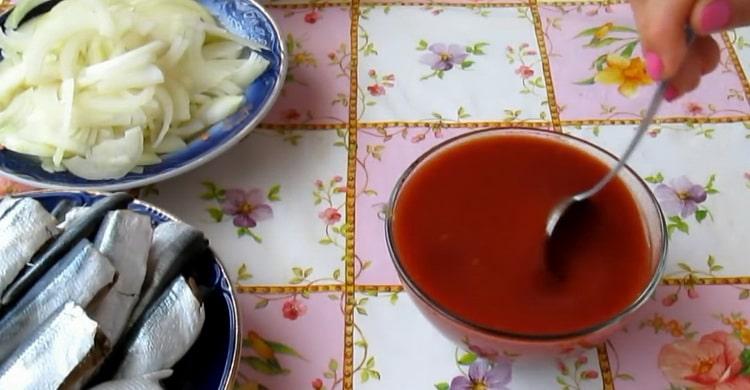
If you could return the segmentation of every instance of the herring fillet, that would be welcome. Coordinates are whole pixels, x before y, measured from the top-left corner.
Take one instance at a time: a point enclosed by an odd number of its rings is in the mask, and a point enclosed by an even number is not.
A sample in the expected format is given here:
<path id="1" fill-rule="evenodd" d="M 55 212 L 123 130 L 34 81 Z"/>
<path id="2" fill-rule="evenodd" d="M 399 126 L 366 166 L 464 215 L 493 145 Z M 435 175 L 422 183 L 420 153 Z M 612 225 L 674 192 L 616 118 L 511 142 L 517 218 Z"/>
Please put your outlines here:
<path id="1" fill-rule="evenodd" d="M 0 206 L 0 294 L 5 290 L 37 251 L 50 239 L 58 233 L 56 226 L 57 220 L 38 202 L 31 198 L 22 198 L 16 201 L 7 198 L 0 203 L 6 206 Z"/>
<path id="2" fill-rule="evenodd" d="M 162 293 L 189 261 L 193 260 L 197 255 L 202 253 L 208 246 L 206 239 L 200 231 L 191 226 L 181 222 L 172 221 L 158 225 L 154 230 L 152 243 L 149 255 L 146 277 L 142 288 L 140 300 L 133 311 L 127 327 L 132 326 L 148 308 L 153 301 L 162 294 Z"/>
<path id="3" fill-rule="evenodd" d="M 0 320 L 0 363 L 4 360 L 51 315 L 68 301 L 72 301 L 81 306 L 86 306 L 102 288 L 112 283 L 116 271 L 106 258 L 98 252 L 88 240 L 84 239 L 80 242 L 47 272 Z"/>
<path id="4" fill-rule="evenodd" d="M 111 212 L 106 216 L 96 237 L 94 246 L 111 261 L 118 273 L 118 277 L 112 287 L 101 300 L 93 302 L 89 310 L 94 320 L 98 322 L 103 332 L 112 344 L 117 343 L 138 300 L 145 276 L 147 260 L 152 237 L 151 217 L 146 215 L 127 210 L 118 210 Z"/>
<path id="5" fill-rule="evenodd" d="M 28 268 L 23 271 L 3 293 L 0 299 L 0 306 L 6 306 L 18 301 L 54 265 L 76 244 L 82 239 L 95 232 L 107 212 L 111 210 L 125 207 L 134 199 L 130 194 L 121 192 L 112 194 L 98 200 L 90 207 L 81 216 L 65 227 L 63 232 L 53 241 L 41 251 L 32 257 Z"/>
<path id="6" fill-rule="evenodd" d="M 116 379 L 137 377 L 152 372 L 170 368 L 182 358 L 199 336 L 205 319 L 205 312 L 203 306 L 196 297 L 184 277 L 179 276 L 144 314 L 144 318 L 134 327 L 133 337 L 128 339 L 125 348 L 125 355 L 114 377 Z"/>
<path id="7" fill-rule="evenodd" d="M 163 388 L 159 383 L 159 381 L 168 377 L 172 374 L 172 370 L 163 370 L 137 377 L 108 381 L 89 389 L 90 390 L 162 390 Z"/>
<path id="8" fill-rule="evenodd" d="M 0 389 L 33 389 L 37 390 L 56 389 L 62 384 L 71 372 L 86 358 L 96 345 L 97 323 L 89 318 L 81 307 L 72 302 L 68 302 L 55 313 L 41 326 L 18 349 L 0 368 Z"/>

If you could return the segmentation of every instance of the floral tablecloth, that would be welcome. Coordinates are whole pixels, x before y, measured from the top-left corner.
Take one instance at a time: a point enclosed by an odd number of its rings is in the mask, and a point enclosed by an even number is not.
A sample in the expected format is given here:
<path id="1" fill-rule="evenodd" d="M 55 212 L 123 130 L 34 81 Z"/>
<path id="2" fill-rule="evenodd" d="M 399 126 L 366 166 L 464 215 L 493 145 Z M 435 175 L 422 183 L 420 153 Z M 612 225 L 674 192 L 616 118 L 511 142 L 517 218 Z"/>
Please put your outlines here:
<path id="1" fill-rule="evenodd" d="M 455 377 L 468 377 L 464 384 L 489 376 L 474 351 L 464 350 L 447 341 L 424 320 L 403 291 L 387 253 L 383 230 L 383 209 L 396 178 L 421 152 L 453 136 L 491 126 L 531 126 L 570 133 L 621 153 L 656 85 L 645 73 L 638 37 L 628 4 L 620 2 L 489 1 L 401 2 L 279 0 L 265 3 L 283 31 L 290 57 L 290 72 L 280 100 L 261 128 L 224 156 L 188 175 L 141 190 L 141 197 L 171 211 L 205 231 L 232 274 L 242 308 L 244 347 L 237 385 L 242 389 L 448 389 Z M 750 389 L 750 306 L 750 86 L 745 72 L 750 62 L 750 29 L 715 35 L 721 46 L 721 64 L 696 91 L 664 106 L 631 164 L 652 186 L 668 216 L 670 253 L 666 279 L 632 325 L 604 344 L 581 354 L 541 360 L 515 356 L 510 367 L 496 367 L 492 389 Z M 20 190 L 20 186 L 5 182 L 5 191 Z M 445 207 L 463 207 L 446 198 Z"/>

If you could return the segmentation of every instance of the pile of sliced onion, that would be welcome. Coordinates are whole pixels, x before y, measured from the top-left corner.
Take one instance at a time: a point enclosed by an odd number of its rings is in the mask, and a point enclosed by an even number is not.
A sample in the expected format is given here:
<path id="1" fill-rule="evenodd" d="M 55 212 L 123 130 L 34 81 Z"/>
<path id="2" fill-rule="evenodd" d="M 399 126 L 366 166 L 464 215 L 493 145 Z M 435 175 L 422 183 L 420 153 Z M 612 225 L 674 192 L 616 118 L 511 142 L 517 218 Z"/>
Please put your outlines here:
<path id="1" fill-rule="evenodd" d="M 18 26 L 26 13 L 45 0 L 20 0 L 8 19 L 5 32 L 0 32 L 0 49 L 4 58 L 0 65 L 0 144 L 10 150 L 39 157 L 45 169 L 51 171 L 67 170 L 77 176 L 92 180 L 121 178 L 130 172 L 138 172 L 145 165 L 160 163 L 160 155 L 180 150 L 205 129 L 234 113 L 244 102 L 243 90 L 266 70 L 269 62 L 258 54 L 259 44 L 234 35 L 218 25 L 204 7 L 192 0 L 63 0 L 46 13 Z"/>

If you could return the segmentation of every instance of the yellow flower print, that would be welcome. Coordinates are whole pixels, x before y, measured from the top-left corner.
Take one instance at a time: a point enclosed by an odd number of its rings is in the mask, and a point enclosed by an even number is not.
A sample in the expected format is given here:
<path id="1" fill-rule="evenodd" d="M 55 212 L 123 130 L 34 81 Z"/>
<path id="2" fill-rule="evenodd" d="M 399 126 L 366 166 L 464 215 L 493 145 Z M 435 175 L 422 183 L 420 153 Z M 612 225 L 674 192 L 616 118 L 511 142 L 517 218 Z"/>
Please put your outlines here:
<path id="1" fill-rule="evenodd" d="M 741 342 L 745 345 L 750 345 L 750 328 L 742 327 L 744 328 L 739 329 L 738 331 L 738 335 L 740 339 Z"/>
<path id="2" fill-rule="evenodd" d="M 315 59 L 310 52 L 305 51 L 301 51 L 296 53 L 292 57 L 292 61 L 294 65 L 299 65 L 314 66 L 318 65 Z"/>
<path id="3" fill-rule="evenodd" d="M 596 29 L 597 30 L 593 33 L 595 38 L 600 40 L 606 37 L 615 25 L 611 22 L 608 22 Z"/>
<path id="4" fill-rule="evenodd" d="M 606 66 L 596 74 L 595 81 L 602 84 L 613 84 L 619 86 L 618 90 L 623 96 L 631 97 L 635 94 L 640 86 L 648 85 L 653 83 L 653 81 L 646 71 L 644 60 L 639 57 L 631 58 L 627 58 L 614 54 L 608 54 L 606 61 Z"/>

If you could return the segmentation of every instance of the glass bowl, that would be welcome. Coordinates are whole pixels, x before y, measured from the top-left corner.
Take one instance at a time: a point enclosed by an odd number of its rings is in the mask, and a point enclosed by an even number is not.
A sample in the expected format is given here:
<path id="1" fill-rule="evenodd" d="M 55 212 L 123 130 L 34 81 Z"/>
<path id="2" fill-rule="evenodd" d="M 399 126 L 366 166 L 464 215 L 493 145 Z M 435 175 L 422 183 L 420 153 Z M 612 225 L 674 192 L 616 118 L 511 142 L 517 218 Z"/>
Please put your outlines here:
<path id="1" fill-rule="evenodd" d="M 647 185 L 629 166 L 618 175 L 636 202 L 647 237 L 650 263 L 650 272 L 648 280 L 634 300 L 615 315 L 601 322 L 573 331 L 554 334 L 550 333 L 538 334 L 513 332 L 484 325 L 462 317 L 442 305 L 426 293 L 424 289 L 413 280 L 403 263 L 393 235 L 394 221 L 399 216 L 399 195 L 404 187 L 408 185 L 413 173 L 419 170 L 424 162 L 459 144 L 476 141 L 484 137 L 524 136 L 541 138 L 558 142 L 567 147 L 575 148 L 611 167 L 617 163 L 617 157 L 592 143 L 561 133 L 529 128 L 492 128 L 461 135 L 436 146 L 426 152 L 408 167 L 397 182 L 391 196 L 385 226 L 386 240 L 391 257 L 403 285 L 424 316 L 445 336 L 462 347 L 488 359 L 506 356 L 566 353 L 579 348 L 589 348 L 599 344 L 627 323 L 628 319 L 650 298 L 660 281 L 664 270 L 667 248 L 666 224 L 660 206 Z"/>

